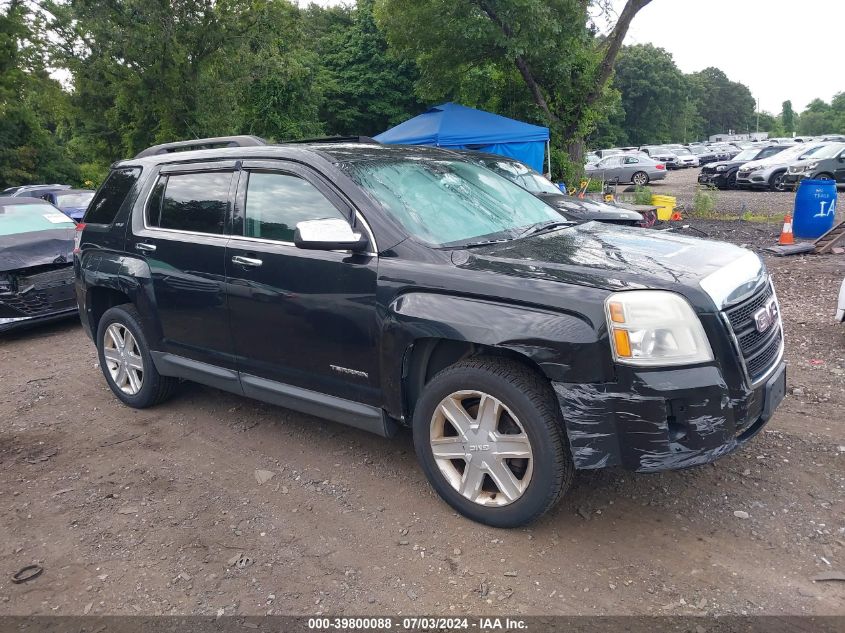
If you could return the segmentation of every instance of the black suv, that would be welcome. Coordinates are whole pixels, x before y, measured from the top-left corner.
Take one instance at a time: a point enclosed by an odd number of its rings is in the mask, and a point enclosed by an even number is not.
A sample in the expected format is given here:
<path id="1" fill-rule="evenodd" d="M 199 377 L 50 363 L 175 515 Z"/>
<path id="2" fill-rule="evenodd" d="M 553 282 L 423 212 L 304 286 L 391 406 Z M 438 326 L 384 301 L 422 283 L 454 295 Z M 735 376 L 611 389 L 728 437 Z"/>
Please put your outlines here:
<path id="1" fill-rule="evenodd" d="M 555 210 L 505 178 L 447 151 L 350 141 L 268 145 L 250 136 L 161 145 L 115 165 L 78 227 L 74 261 L 78 300 L 83 324 L 97 345 L 102 372 L 115 395 L 130 407 L 148 407 L 170 395 L 178 379 L 187 379 L 389 436 L 400 427 L 411 427 L 418 458 L 433 487 L 453 508 L 476 520 L 502 528 L 524 524 L 546 511 L 570 485 L 575 470 L 620 466 L 643 473 L 707 463 L 736 449 L 760 430 L 784 395 L 783 328 L 769 275 L 757 255 L 732 245 L 599 223 L 565 224 Z M 172 150 L 223 144 L 229 147 L 193 151 Z"/>

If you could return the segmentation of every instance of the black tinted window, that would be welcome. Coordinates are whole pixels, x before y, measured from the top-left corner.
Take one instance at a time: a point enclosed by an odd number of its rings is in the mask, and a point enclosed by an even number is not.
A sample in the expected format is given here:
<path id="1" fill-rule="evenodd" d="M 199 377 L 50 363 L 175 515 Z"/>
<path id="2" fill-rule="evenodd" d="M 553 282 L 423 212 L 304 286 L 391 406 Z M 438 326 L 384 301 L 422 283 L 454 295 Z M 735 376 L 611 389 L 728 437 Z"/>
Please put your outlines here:
<path id="1" fill-rule="evenodd" d="M 141 174 L 141 168 L 124 168 L 113 170 L 99 190 L 88 208 L 83 221 L 87 223 L 98 224 L 112 224 L 119 210 L 133 186 Z"/>
<path id="2" fill-rule="evenodd" d="M 245 236 L 293 242 L 296 225 L 300 221 L 330 218 L 346 218 L 317 188 L 304 179 L 288 174 L 254 172 L 250 174 L 248 183 L 245 216 Z"/>
<path id="3" fill-rule="evenodd" d="M 175 174 L 168 176 L 161 207 L 159 226 L 163 228 L 215 234 L 223 234 L 228 202 L 228 195 L 232 172 L 207 172 L 209 173 Z"/>

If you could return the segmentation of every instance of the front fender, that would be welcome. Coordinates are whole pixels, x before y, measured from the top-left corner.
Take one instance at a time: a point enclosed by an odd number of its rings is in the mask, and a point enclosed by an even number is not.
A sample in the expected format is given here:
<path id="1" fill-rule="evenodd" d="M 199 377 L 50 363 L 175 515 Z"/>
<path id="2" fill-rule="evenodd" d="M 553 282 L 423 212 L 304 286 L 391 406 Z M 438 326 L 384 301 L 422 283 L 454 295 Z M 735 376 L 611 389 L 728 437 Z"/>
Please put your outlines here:
<path id="1" fill-rule="evenodd" d="M 580 315 L 494 301 L 426 292 L 414 292 L 400 295 L 389 305 L 383 326 L 381 367 L 388 410 L 400 412 L 402 364 L 408 349 L 419 339 L 442 339 L 466 342 L 510 350 L 528 358 L 539 366 L 550 380 L 579 383 L 588 382 L 602 382 L 612 378 L 613 372 L 605 331 L 596 331 L 588 319 Z"/>

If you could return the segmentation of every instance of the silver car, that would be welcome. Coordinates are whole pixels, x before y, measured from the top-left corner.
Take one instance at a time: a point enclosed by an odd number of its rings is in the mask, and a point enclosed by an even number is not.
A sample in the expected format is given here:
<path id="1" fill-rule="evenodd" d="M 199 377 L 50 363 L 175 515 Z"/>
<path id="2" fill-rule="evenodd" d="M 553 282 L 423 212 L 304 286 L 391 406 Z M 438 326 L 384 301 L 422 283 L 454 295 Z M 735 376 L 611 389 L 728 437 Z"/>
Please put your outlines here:
<path id="1" fill-rule="evenodd" d="M 650 182 L 665 179 L 667 174 L 666 167 L 663 163 L 654 160 L 643 154 L 631 155 L 626 154 L 606 157 L 594 164 L 585 166 L 586 173 L 590 178 L 608 181 L 614 181 L 634 184 L 640 186 L 644 186 Z"/>
<path id="2" fill-rule="evenodd" d="M 802 143 L 788 146 L 782 151 L 767 158 L 748 162 L 741 166 L 737 172 L 736 187 L 741 188 L 757 188 L 768 189 L 772 191 L 785 191 L 788 187 L 785 178 L 789 164 L 809 158 L 815 153 L 823 149 L 827 144 L 808 144 Z"/>

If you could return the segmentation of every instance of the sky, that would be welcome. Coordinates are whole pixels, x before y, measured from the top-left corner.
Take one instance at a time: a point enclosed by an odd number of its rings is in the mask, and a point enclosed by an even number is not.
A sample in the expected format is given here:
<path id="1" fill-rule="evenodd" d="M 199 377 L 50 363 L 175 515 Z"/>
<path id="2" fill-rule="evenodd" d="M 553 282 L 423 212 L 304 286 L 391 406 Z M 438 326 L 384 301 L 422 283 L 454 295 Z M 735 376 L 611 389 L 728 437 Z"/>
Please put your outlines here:
<path id="1" fill-rule="evenodd" d="M 663 48 L 672 54 L 678 67 L 685 73 L 695 72 L 710 66 L 719 67 L 731 80 L 743 82 L 759 100 L 761 110 L 778 114 L 784 100 L 791 100 L 796 111 L 801 112 L 811 100 L 818 97 L 828 102 L 835 93 L 845 90 L 842 66 L 842 49 L 845 42 L 845 0 L 653 0 L 634 19 L 624 44 L 650 43 Z M 352 4 L 351 0 L 310 0 L 322 5 Z M 613 0 L 620 12 L 626 0 Z M 307 5 L 309 0 L 298 0 L 300 5 Z"/>

